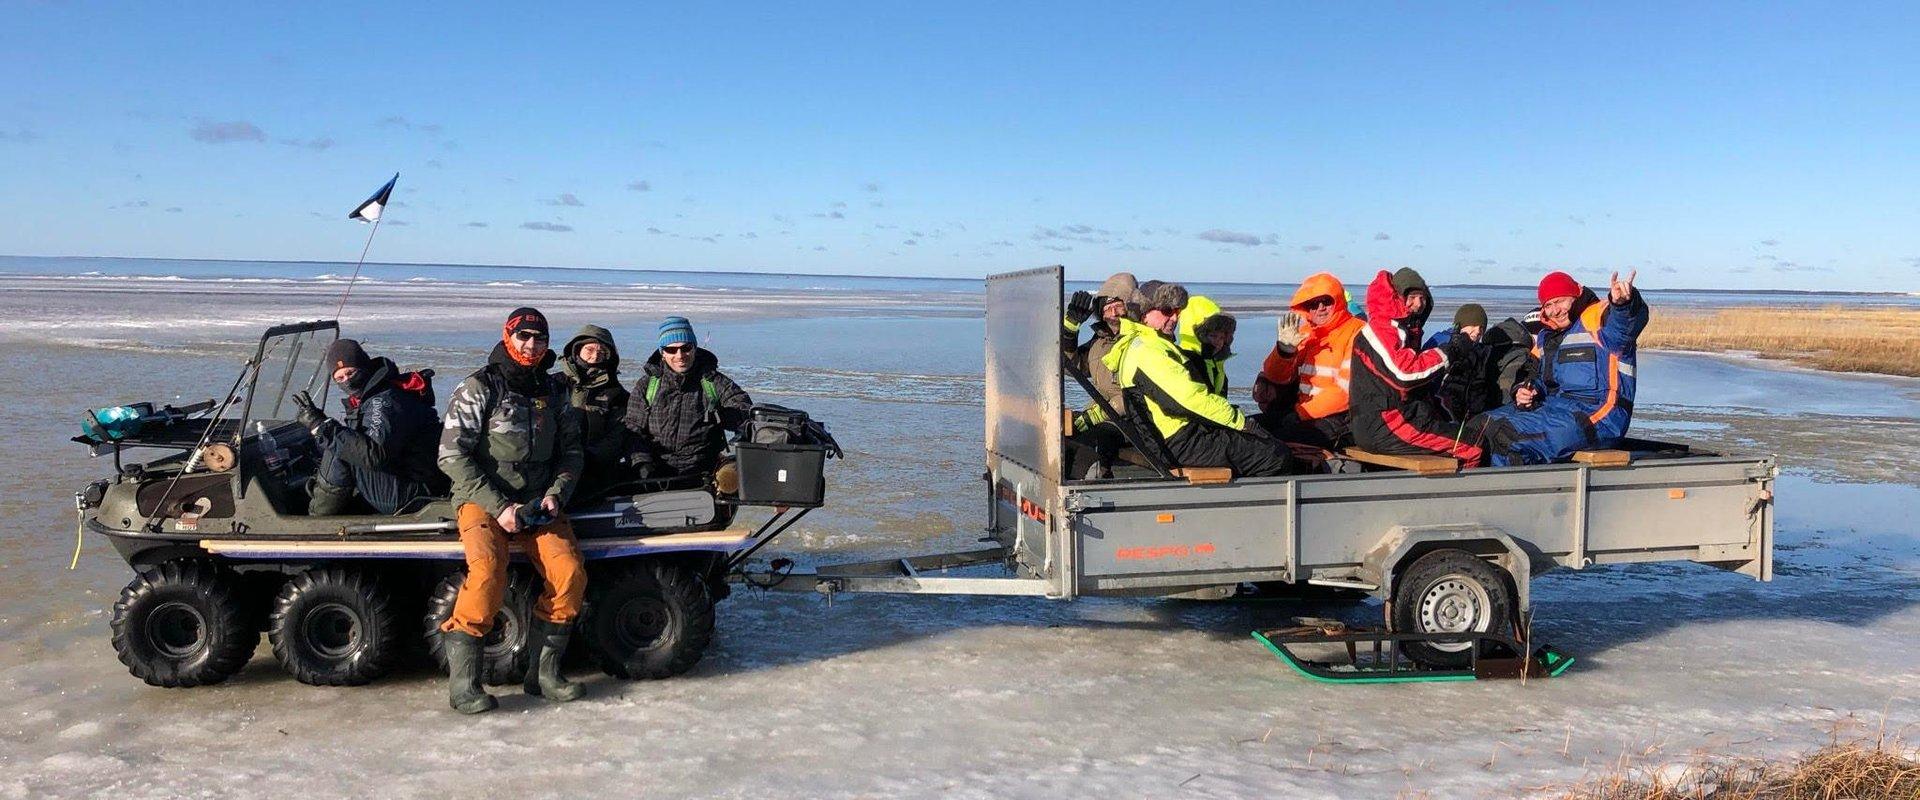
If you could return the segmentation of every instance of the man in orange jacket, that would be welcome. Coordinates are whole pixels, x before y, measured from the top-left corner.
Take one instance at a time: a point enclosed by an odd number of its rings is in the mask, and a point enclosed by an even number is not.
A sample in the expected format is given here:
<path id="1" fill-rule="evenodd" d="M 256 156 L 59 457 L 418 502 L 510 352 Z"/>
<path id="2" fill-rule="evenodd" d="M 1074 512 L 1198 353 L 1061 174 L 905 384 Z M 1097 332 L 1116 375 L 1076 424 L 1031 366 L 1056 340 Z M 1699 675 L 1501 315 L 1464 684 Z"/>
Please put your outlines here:
<path id="1" fill-rule="evenodd" d="M 1266 359 L 1254 388 L 1254 398 L 1263 410 L 1262 424 L 1282 440 L 1333 449 L 1351 443 L 1349 416 L 1350 361 L 1354 340 L 1364 323 L 1347 310 L 1345 286 L 1330 273 L 1321 272 L 1307 277 L 1291 299 L 1292 312 L 1282 316 L 1276 346 Z"/>

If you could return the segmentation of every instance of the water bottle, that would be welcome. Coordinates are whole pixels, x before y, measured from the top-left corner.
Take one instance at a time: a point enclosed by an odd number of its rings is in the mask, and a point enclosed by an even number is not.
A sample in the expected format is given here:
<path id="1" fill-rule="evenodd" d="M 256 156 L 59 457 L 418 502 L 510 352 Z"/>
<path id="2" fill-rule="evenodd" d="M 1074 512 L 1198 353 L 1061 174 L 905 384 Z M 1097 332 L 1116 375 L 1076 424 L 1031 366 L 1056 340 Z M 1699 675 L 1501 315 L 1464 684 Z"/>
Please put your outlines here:
<path id="1" fill-rule="evenodd" d="M 262 446 L 264 464 L 269 471 L 276 472 L 280 470 L 284 463 L 284 457 L 276 440 L 263 421 L 255 421 L 257 437 Z"/>

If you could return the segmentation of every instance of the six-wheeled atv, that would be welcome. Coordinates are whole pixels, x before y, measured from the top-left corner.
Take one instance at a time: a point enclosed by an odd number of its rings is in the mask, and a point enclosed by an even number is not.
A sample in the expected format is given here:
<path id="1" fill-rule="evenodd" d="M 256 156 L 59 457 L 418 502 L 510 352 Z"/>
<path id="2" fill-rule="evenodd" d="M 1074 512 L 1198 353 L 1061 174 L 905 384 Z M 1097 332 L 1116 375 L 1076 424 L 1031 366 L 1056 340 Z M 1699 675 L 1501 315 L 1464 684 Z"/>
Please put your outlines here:
<path id="1" fill-rule="evenodd" d="M 374 680 L 410 655 L 425 650 L 444 663 L 438 626 L 449 614 L 465 572 L 449 500 L 433 499 L 396 515 L 308 516 L 308 485 L 319 460 L 313 438 L 292 417 L 291 395 L 304 389 L 323 402 L 329 383 L 320 357 L 339 329 L 333 320 L 271 327 L 225 397 L 179 408 L 139 404 L 90 412 L 80 442 L 114 461 L 114 475 L 88 485 L 75 496 L 83 529 L 105 536 L 136 573 L 113 608 L 113 646 L 132 674 L 155 686 L 184 687 L 217 683 L 245 666 L 265 631 L 276 659 L 301 683 L 356 686 Z M 576 502 L 567 510 L 589 569 L 589 598 L 578 641 L 605 673 L 622 678 L 664 678 L 682 673 L 698 662 L 714 631 L 714 603 L 728 593 L 726 577 L 738 554 L 770 539 L 822 502 L 824 445 L 790 444 L 773 449 L 740 447 L 742 485 L 728 497 L 697 481 L 640 481 Z M 507 603 L 485 643 L 484 678 L 497 686 L 521 681 L 535 577 L 523 562 L 513 566 Z M 774 506 L 774 515 L 757 529 L 726 528 L 736 506 Z M 134 447 L 172 451 L 155 460 L 130 464 L 123 455 Z M 780 458 L 778 483 L 754 479 L 767 457 Z"/>

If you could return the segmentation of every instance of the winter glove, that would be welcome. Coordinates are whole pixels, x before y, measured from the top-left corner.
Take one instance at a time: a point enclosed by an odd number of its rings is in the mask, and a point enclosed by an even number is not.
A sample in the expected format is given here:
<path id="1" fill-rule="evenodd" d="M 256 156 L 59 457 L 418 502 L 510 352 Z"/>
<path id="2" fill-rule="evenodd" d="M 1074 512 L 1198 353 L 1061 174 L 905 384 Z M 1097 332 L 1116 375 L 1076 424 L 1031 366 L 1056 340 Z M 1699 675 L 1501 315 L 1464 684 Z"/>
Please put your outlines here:
<path id="1" fill-rule="evenodd" d="M 1276 342 L 1282 352 L 1289 353 L 1296 351 L 1300 343 L 1304 340 L 1306 333 L 1302 328 L 1304 320 L 1301 315 L 1296 312 L 1290 311 L 1280 315 L 1276 337 Z"/>
<path id="2" fill-rule="evenodd" d="M 1261 425 L 1251 416 L 1245 416 L 1243 422 L 1241 431 L 1262 439 L 1272 439 L 1273 435 Z"/>
<path id="3" fill-rule="evenodd" d="M 1069 324 L 1076 327 L 1083 323 L 1094 313 L 1094 297 L 1091 293 L 1084 291 L 1076 291 L 1071 297 L 1067 307 L 1066 318 Z"/>
<path id="4" fill-rule="evenodd" d="M 317 433 L 318 428 L 326 422 L 328 418 L 312 399 L 308 391 L 302 390 L 294 394 L 291 399 L 297 410 L 297 418 L 301 425 L 310 431 Z"/>

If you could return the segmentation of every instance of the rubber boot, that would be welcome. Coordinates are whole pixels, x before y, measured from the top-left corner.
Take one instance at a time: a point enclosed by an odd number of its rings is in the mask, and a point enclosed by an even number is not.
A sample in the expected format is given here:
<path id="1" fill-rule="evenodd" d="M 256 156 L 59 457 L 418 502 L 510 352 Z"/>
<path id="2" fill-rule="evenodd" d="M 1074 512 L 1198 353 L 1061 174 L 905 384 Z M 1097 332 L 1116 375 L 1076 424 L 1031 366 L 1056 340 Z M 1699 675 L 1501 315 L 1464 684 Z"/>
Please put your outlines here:
<path id="1" fill-rule="evenodd" d="M 561 671 L 561 662 L 570 640 L 572 623 L 555 623 L 537 619 L 529 643 L 529 666 L 523 682 L 525 694 L 544 697 L 555 702 L 568 702 L 579 698 L 583 692 L 583 687 L 564 678 Z"/>
<path id="2" fill-rule="evenodd" d="M 453 709 L 464 714 L 478 714 L 494 709 L 498 701 L 480 686 L 481 639 L 466 633 L 449 631 L 442 634 L 444 647 L 449 667 L 449 703 Z"/>
<path id="3" fill-rule="evenodd" d="M 350 490 L 334 486 L 326 481 L 315 477 L 310 486 L 310 498 L 308 516 L 339 516 L 349 512 L 354 493 Z"/>

